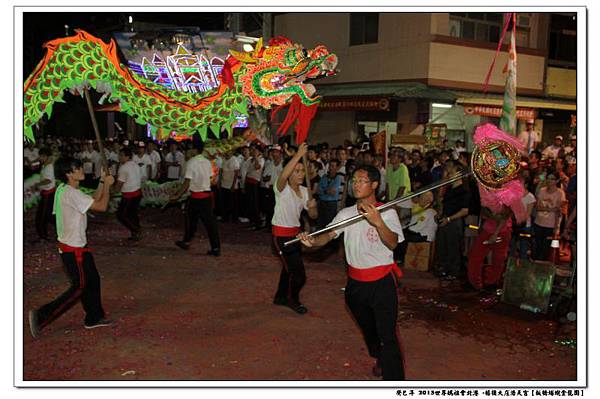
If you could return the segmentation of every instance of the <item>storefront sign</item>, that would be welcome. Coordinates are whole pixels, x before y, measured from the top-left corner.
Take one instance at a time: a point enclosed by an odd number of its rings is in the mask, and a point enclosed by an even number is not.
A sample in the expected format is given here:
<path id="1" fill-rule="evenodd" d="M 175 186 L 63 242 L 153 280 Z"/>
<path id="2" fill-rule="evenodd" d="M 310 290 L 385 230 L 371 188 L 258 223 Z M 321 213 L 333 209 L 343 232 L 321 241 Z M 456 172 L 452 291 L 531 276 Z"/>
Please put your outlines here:
<path id="1" fill-rule="evenodd" d="M 388 98 L 377 97 L 377 98 L 360 97 L 358 98 L 324 98 L 319 105 L 319 109 L 323 111 L 348 111 L 352 110 L 367 111 L 389 111 L 390 102 Z"/>
<path id="2" fill-rule="evenodd" d="M 477 115 L 491 117 L 495 117 L 500 118 L 502 114 L 502 107 L 479 105 L 469 105 L 464 107 L 465 114 L 470 115 Z M 536 114 L 534 109 L 528 108 L 517 108 L 517 119 L 526 120 L 535 119 Z"/>

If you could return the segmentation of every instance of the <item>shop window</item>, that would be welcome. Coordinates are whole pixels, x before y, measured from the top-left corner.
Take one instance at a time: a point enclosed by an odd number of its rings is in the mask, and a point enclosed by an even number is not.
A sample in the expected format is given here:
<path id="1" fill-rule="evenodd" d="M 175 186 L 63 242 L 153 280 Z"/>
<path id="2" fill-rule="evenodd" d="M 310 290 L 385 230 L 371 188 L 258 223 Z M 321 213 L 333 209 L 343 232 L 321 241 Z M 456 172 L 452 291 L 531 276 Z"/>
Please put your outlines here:
<path id="1" fill-rule="evenodd" d="M 484 42 L 489 42 L 497 44 L 500 39 L 501 31 L 503 27 L 503 23 L 504 13 L 450 13 L 449 26 L 449 35 L 453 37 Z M 518 47 L 529 47 L 530 25 L 531 16 L 527 14 L 517 14 L 517 30 L 516 35 Z M 508 42 L 509 36 L 505 36 L 505 42 Z"/>
<path id="2" fill-rule="evenodd" d="M 357 45 L 374 43 L 378 43 L 379 13 L 350 13 L 350 46 Z"/>
<path id="3" fill-rule="evenodd" d="M 576 48 L 577 48 L 576 26 L 577 23 L 575 14 L 551 14 L 548 64 L 558 66 L 575 67 L 577 58 Z"/>

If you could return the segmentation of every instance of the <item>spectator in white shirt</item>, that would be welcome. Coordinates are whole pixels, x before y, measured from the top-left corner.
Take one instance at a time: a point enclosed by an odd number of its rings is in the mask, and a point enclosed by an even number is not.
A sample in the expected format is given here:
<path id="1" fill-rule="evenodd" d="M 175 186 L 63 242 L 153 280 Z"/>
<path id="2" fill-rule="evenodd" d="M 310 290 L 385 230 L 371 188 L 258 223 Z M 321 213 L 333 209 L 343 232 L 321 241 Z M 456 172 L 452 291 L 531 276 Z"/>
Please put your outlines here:
<path id="1" fill-rule="evenodd" d="M 50 151 L 46 148 L 39 149 L 39 158 L 42 165 L 40 182 L 36 184 L 38 190 L 40 190 L 41 198 L 37 209 L 35 223 L 38 236 L 40 240 L 48 240 L 47 225 L 51 219 L 54 201 L 55 185 L 54 168 L 53 164 L 54 160 Z"/>
<path id="2" fill-rule="evenodd" d="M 395 257 L 400 264 L 404 264 L 405 256 L 409 242 L 433 242 L 435 238 L 435 234 L 437 230 L 437 224 L 435 218 L 437 214 L 431 207 L 433 200 L 433 192 L 426 192 L 414 199 L 416 203 L 412 201 L 405 201 L 399 205 L 411 207 L 412 215 L 409 224 L 403 231 L 405 240 L 399 244 L 395 252 Z"/>
<path id="3" fill-rule="evenodd" d="M 138 213 L 142 196 L 141 187 L 142 181 L 140 168 L 132 159 L 132 151 L 127 147 L 123 147 L 120 152 L 120 164 L 117 181 L 115 185 L 115 192 L 121 192 L 122 196 L 117 212 L 117 218 L 130 232 L 130 236 L 127 240 L 138 241 L 141 239 L 141 230 Z"/>
<path id="4" fill-rule="evenodd" d="M 150 180 L 157 180 L 159 177 L 159 173 L 161 169 L 161 157 L 159 153 L 156 149 L 156 145 L 154 142 L 150 141 L 147 148 L 148 148 L 147 153 L 149 155 L 151 162 L 151 175 Z"/>
<path id="5" fill-rule="evenodd" d="M 145 147 L 146 147 L 144 142 L 140 141 L 137 146 L 138 146 L 137 150 L 137 154 L 133 155 L 132 161 L 137 164 L 140 169 L 142 181 L 142 184 L 147 181 L 150 177 L 152 173 L 152 162 L 149 155 L 146 152 Z"/>
<path id="6" fill-rule="evenodd" d="M 563 149 L 562 144 L 563 138 L 561 135 L 557 135 L 554 139 L 554 140 L 553 144 L 545 148 L 542 153 L 543 159 L 551 159 L 553 160 L 557 158 L 560 151 L 561 150 Z"/>
<path id="7" fill-rule="evenodd" d="M 165 157 L 165 163 L 167 167 L 167 180 L 178 180 L 182 177 L 184 169 L 185 162 L 185 158 L 184 154 L 180 151 L 178 149 L 177 143 L 174 141 L 169 144 L 169 153 Z"/>

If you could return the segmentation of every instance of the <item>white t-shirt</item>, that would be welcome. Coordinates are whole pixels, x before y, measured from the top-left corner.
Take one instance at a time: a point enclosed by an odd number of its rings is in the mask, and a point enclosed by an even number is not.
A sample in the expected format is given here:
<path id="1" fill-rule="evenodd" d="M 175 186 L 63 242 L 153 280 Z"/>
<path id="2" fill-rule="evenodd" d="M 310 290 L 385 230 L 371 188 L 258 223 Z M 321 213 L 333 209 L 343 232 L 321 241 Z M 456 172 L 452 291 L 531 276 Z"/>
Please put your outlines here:
<path id="1" fill-rule="evenodd" d="M 533 203 L 534 205 L 537 201 L 535 197 L 531 192 L 527 192 L 527 194 L 522 198 L 522 202 L 525 209 L 527 210 L 528 205 Z M 527 219 L 526 223 L 526 227 L 530 227 L 531 225 L 531 214 Z"/>
<path id="2" fill-rule="evenodd" d="M 260 168 L 256 170 L 254 163 L 255 158 L 252 158 L 251 162 L 249 162 L 247 171 L 246 178 L 250 178 L 259 181 L 261 180 L 262 172 L 265 162 L 265 158 L 261 157 L 257 159 L 260 166 Z"/>
<path id="3" fill-rule="evenodd" d="M 50 183 L 40 186 L 40 190 L 49 190 L 55 187 L 54 167 L 53 163 L 49 163 L 51 164 L 44 165 L 41 170 L 40 175 L 41 173 L 41 181 L 46 180 L 50 180 Z"/>
<path id="4" fill-rule="evenodd" d="M 90 152 L 86 150 L 87 151 L 82 151 L 80 154 L 80 158 L 83 164 L 83 170 L 84 174 L 89 174 L 93 173 L 93 165 L 97 158 L 93 155 L 98 153 L 95 151 Z"/>
<path id="5" fill-rule="evenodd" d="M 62 236 L 58 236 L 58 241 L 64 244 L 75 247 L 84 247 L 87 243 L 86 233 L 87 223 L 87 212 L 95 200 L 90 196 L 85 194 L 79 190 L 67 185 L 64 190 L 62 195 L 60 204 L 62 212 L 63 232 Z"/>
<path id="6" fill-rule="evenodd" d="M 437 224 L 435 220 L 436 213 L 434 209 L 428 208 L 423 211 L 413 214 L 410 221 L 409 226 L 410 224 L 409 230 L 413 231 L 427 237 L 427 242 L 434 242 L 435 236 L 437 229 Z"/>
<path id="7" fill-rule="evenodd" d="M 239 162 L 237 158 L 232 156 L 230 159 L 225 159 L 223 162 L 222 172 L 221 187 L 227 189 L 237 188 L 233 187 L 233 181 L 236 169 L 238 172 L 240 168 Z"/>
<path id="8" fill-rule="evenodd" d="M 193 192 L 206 192 L 211 190 L 210 180 L 213 175 L 212 163 L 202 155 L 197 155 L 189 160 L 186 164 L 185 179 L 190 179 L 190 183 L 189 190 Z"/>
<path id="9" fill-rule="evenodd" d="M 114 162 L 109 169 L 112 176 L 116 175 L 119 160 L 119 156 L 117 152 L 113 151 L 109 151 L 107 158 L 108 162 Z"/>
<path id="10" fill-rule="evenodd" d="M 152 166 L 152 162 L 149 155 L 145 153 L 144 153 L 142 157 L 139 157 L 138 154 L 133 155 L 131 160 L 136 164 L 137 164 L 140 170 L 141 174 L 142 182 L 148 180 L 149 176 L 148 177 L 147 167 L 148 165 Z"/>
<path id="11" fill-rule="evenodd" d="M 94 174 L 96 178 L 100 178 L 101 177 L 102 169 L 102 160 L 99 152 L 95 151 L 92 154 L 92 160 L 94 164 Z"/>
<path id="12" fill-rule="evenodd" d="M 155 150 L 154 149 L 150 155 L 149 153 L 150 161 L 151 159 L 152 175 L 151 179 L 155 179 L 157 175 L 158 169 L 158 165 L 161 161 L 161 158 L 159 153 Z"/>
<path id="13" fill-rule="evenodd" d="M 178 166 L 168 166 L 167 171 L 167 179 L 178 179 L 180 176 L 180 171 L 184 169 L 185 157 L 181 151 L 177 151 L 174 153 L 169 152 L 165 157 L 165 162 L 171 163 L 176 162 L 180 165 Z"/>
<path id="14" fill-rule="evenodd" d="M 245 180 L 249 169 L 252 164 L 252 157 L 248 157 L 248 158 L 244 160 L 242 156 L 242 159 L 240 163 L 240 176 L 241 180 L 240 183 L 241 187 L 244 187 Z"/>
<path id="15" fill-rule="evenodd" d="M 309 199 L 307 187 L 299 186 L 302 197 L 300 198 L 292 189 L 288 183 L 285 187 L 280 193 L 278 190 L 276 184 L 273 188 L 275 195 L 275 199 L 276 203 L 272 220 L 272 225 L 283 227 L 300 227 L 300 215 L 303 209 L 308 210 L 307 203 Z"/>
<path id="16" fill-rule="evenodd" d="M 268 181 L 264 183 L 265 187 L 269 188 L 275 186 L 277 180 L 283 169 L 283 163 L 281 160 L 278 166 L 273 161 L 269 161 L 271 162 L 266 163 L 263 172 L 263 177 L 268 176 L 270 177 Z"/>
<path id="17" fill-rule="evenodd" d="M 553 145 L 550 145 L 543 150 L 542 155 L 545 160 L 547 158 L 556 159 L 558 155 L 558 153 L 562 147 Z"/>
<path id="18" fill-rule="evenodd" d="M 352 224 L 341 227 L 335 230 L 336 238 L 344 232 L 344 238 L 346 258 L 350 266 L 360 269 L 366 269 L 377 266 L 388 265 L 394 263 L 394 256 L 393 251 L 386 247 L 380 238 L 376 228 L 370 224 L 365 218 Z M 387 209 L 381 213 L 382 219 L 390 230 L 398 234 L 398 242 L 402 242 L 404 238 L 401 225 L 397 214 L 394 209 Z M 330 225 L 357 215 L 358 214 L 357 205 L 340 210 Z"/>
<path id="19" fill-rule="evenodd" d="M 141 188 L 142 179 L 141 178 L 141 172 L 139 167 L 134 161 L 130 160 L 120 166 L 118 173 L 118 181 L 122 182 L 124 183 L 120 191 L 125 193 L 137 191 Z"/>

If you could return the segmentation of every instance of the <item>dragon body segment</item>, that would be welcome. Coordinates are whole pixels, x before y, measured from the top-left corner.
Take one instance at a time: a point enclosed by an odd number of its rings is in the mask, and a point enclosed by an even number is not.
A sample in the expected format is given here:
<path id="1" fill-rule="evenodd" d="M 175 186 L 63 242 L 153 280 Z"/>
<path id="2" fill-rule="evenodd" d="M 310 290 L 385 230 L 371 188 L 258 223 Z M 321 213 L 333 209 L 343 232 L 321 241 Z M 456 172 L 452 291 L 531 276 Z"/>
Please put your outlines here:
<path id="1" fill-rule="evenodd" d="M 135 74 L 119 62 L 115 40 L 107 44 L 80 29 L 75 36 L 53 40 L 45 44 L 48 53 L 25 82 L 24 93 L 24 135 L 33 141 L 32 127 L 46 114 L 50 118 L 54 101 L 63 102 L 64 91 L 81 92 L 88 85 L 104 95 L 103 100 L 117 104 L 119 110 L 135 118 L 136 123 L 144 124 L 149 123 L 153 128 L 188 135 L 198 133 L 206 140 L 209 128 L 217 138 L 225 130 L 231 138 L 233 124 L 237 122 L 236 113 L 247 116 L 251 107 L 269 109 L 295 103 L 312 106 L 320 101 L 312 85 L 304 84 L 304 80 L 335 73 L 337 58 L 334 54 L 330 54 L 324 46 L 318 46 L 313 50 L 304 50 L 301 46 L 283 38 L 272 40 L 267 47 L 263 47 L 261 39 L 252 53 L 240 53 L 232 50 L 220 77 L 223 83 L 218 88 L 202 93 L 191 93 L 172 90 Z"/>

